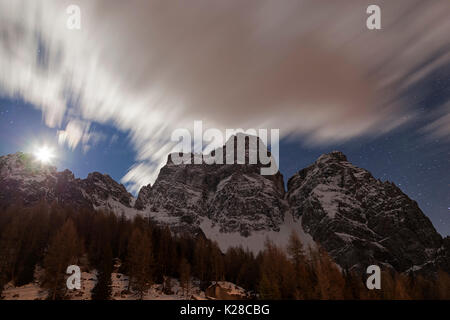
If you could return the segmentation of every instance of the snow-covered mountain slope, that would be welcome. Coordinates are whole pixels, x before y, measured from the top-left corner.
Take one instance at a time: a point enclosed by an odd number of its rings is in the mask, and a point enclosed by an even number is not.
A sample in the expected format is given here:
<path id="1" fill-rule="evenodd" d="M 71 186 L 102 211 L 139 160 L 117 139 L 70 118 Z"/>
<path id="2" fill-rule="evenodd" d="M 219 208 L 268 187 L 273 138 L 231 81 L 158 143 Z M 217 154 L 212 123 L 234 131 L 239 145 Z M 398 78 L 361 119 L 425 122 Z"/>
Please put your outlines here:
<path id="1" fill-rule="evenodd" d="M 341 152 L 334 152 L 321 156 L 314 164 L 300 171 L 289 180 L 288 185 L 287 199 L 295 217 L 302 218 L 303 229 L 307 232 L 328 251 L 333 258 L 343 267 L 360 269 L 374 263 L 381 263 L 391 266 L 399 271 L 404 271 L 414 266 L 418 269 L 439 267 L 435 260 L 440 258 L 440 250 L 443 246 L 443 239 L 436 231 L 429 219 L 425 216 L 416 203 L 392 183 L 378 181 L 367 171 L 352 165 Z"/>
<path id="2" fill-rule="evenodd" d="M 238 232 L 222 232 L 220 226 L 207 218 L 201 219 L 200 227 L 205 236 L 209 239 L 218 243 L 220 249 L 224 252 L 231 247 L 240 247 L 247 249 L 256 254 L 264 249 L 265 243 L 268 239 L 282 248 L 286 248 L 288 244 L 290 235 L 294 232 L 298 235 L 304 246 L 306 253 L 308 248 L 314 249 L 317 248 L 317 244 L 310 235 L 303 230 L 301 219 L 296 220 L 288 210 L 285 215 L 283 222 L 278 226 L 278 231 L 270 230 L 258 230 L 252 231 L 249 235 L 244 236 Z"/>
<path id="3" fill-rule="evenodd" d="M 168 217 L 176 217 L 177 222 L 176 229 L 192 232 L 198 232 L 201 224 L 206 218 L 219 228 L 222 233 L 233 234 L 237 233 L 244 237 L 248 236 L 255 231 L 279 231 L 284 219 L 284 213 L 287 209 L 285 202 L 283 201 L 284 191 L 282 175 L 278 172 L 272 176 L 264 176 L 260 174 L 261 164 L 210 164 L 205 163 L 197 164 L 182 164 L 176 165 L 172 159 L 173 155 L 169 155 L 167 163 L 161 170 L 158 177 L 153 186 L 144 186 L 139 194 L 136 203 L 136 207 L 142 209 L 157 221 L 165 222 Z M 230 141 L 221 150 L 225 159 L 230 146 Z M 248 163 L 249 154 L 247 142 L 246 157 Z M 193 163 L 194 154 L 188 154 Z"/>
<path id="4" fill-rule="evenodd" d="M 5 207 L 15 203 L 27 205 L 32 205 L 42 201 L 50 203 L 55 202 L 75 208 L 91 208 L 107 210 L 111 210 L 119 214 L 131 215 L 135 213 L 133 196 L 127 192 L 124 186 L 119 184 L 110 177 L 96 172 L 89 174 L 86 179 L 76 179 L 73 174 L 68 170 L 57 172 L 55 167 L 43 164 L 35 160 L 33 156 L 21 152 L 0 157 L 0 206 Z"/>

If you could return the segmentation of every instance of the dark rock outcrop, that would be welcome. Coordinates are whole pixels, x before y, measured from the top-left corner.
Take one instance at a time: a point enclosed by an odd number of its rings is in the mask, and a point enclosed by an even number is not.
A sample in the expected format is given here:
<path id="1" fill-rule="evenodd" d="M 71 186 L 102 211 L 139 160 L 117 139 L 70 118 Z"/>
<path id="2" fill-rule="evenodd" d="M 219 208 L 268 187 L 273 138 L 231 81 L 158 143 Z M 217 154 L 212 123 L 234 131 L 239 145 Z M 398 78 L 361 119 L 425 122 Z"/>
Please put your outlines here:
<path id="1" fill-rule="evenodd" d="M 237 154 L 237 137 L 233 136 L 221 150 L 216 149 L 213 154 L 220 151 L 223 155 L 224 164 L 208 164 L 203 161 L 199 164 L 194 164 L 195 154 L 190 154 L 186 156 L 191 159 L 191 164 L 175 164 L 172 158 L 176 155 L 169 155 L 167 163 L 161 170 L 158 177 L 153 186 L 147 186 L 141 189 L 136 202 L 136 208 L 148 210 L 151 212 L 160 213 L 179 218 L 180 228 L 192 228 L 198 226 L 200 217 L 207 217 L 220 226 L 221 232 L 238 232 L 245 236 L 256 230 L 272 230 L 279 231 L 278 226 L 283 220 L 285 208 L 283 201 L 284 192 L 283 177 L 279 172 L 270 176 L 261 175 L 260 170 L 263 165 L 259 162 L 250 165 L 249 160 L 251 151 L 250 144 L 246 139 L 245 152 L 245 164 L 236 164 Z M 231 143 L 234 143 L 234 164 L 226 164 L 227 149 L 231 149 Z"/>
<path id="2" fill-rule="evenodd" d="M 67 170 L 58 173 L 55 167 L 44 165 L 37 161 L 30 155 L 22 153 L 18 153 L 0 157 L 0 206 L 5 207 L 15 203 L 30 206 L 42 201 L 49 203 L 55 202 L 61 204 L 69 206 L 75 209 L 84 208 L 91 208 L 107 210 L 118 212 L 127 208 L 131 209 L 134 201 L 132 195 L 126 191 L 125 187 L 119 184 L 109 176 L 98 173 L 90 173 L 86 179 L 76 179 L 71 171 Z"/>
<path id="3" fill-rule="evenodd" d="M 425 216 L 416 203 L 392 183 L 378 181 L 367 171 L 351 164 L 341 152 L 333 152 L 322 156 L 312 165 L 300 171 L 289 180 L 287 198 L 294 215 L 302 218 L 303 227 L 317 242 L 321 244 L 342 267 L 362 269 L 371 264 L 384 264 L 392 267 L 398 271 L 407 271 L 408 269 L 437 268 L 435 261 L 439 256 L 438 250 L 443 246 L 442 237 L 438 234 L 429 219 Z"/>

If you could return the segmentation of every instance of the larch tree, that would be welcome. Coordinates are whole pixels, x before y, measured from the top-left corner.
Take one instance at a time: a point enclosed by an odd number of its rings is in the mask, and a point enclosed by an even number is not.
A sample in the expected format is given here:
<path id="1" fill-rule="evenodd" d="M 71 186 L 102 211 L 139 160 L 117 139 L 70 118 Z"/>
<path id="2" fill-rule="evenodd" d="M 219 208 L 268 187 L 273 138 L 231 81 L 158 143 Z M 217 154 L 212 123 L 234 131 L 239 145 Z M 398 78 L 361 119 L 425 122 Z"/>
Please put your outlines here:
<path id="1" fill-rule="evenodd" d="M 97 273 L 97 283 L 92 292 L 92 299 L 97 300 L 107 300 L 110 298 L 112 289 L 111 288 L 112 281 L 111 280 L 111 276 L 113 265 L 113 257 L 109 237 L 104 236 L 99 253 L 99 260 L 96 265 Z"/>
<path id="2" fill-rule="evenodd" d="M 189 295 L 190 291 L 191 281 L 191 267 L 188 261 L 184 258 L 182 258 L 180 263 L 179 270 L 179 274 L 180 284 L 183 289 L 184 293 L 185 296 Z"/>
<path id="3" fill-rule="evenodd" d="M 48 298 L 54 300 L 63 298 L 66 290 L 65 273 L 69 265 L 76 264 L 81 251 L 81 245 L 73 222 L 69 218 L 56 234 L 51 242 L 44 260 L 45 275 L 44 276 L 44 284 L 49 293 Z"/>
<path id="4" fill-rule="evenodd" d="M 127 260 L 130 280 L 129 285 L 138 295 L 141 300 L 144 293 L 148 288 L 152 280 L 152 270 L 153 264 L 152 245 L 148 231 L 143 231 L 139 228 L 135 227 L 131 235 L 128 246 L 128 253 Z"/>

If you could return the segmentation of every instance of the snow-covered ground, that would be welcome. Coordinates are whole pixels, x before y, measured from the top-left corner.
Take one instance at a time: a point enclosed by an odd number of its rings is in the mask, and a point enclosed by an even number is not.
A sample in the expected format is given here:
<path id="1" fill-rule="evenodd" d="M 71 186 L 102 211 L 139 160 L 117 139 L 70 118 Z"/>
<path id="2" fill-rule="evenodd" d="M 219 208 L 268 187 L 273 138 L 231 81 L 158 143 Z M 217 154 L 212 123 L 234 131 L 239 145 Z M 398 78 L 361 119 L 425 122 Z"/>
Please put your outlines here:
<path id="1" fill-rule="evenodd" d="M 192 279 L 189 291 L 184 291 L 177 279 L 171 279 L 171 288 L 172 294 L 164 294 L 162 284 L 153 284 L 143 295 L 143 300 L 179 300 L 192 299 L 193 295 L 197 299 L 206 299 L 204 292 L 199 289 L 199 284 L 197 280 Z M 9 283 L 5 286 L 2 295 L 2 299 L 7 300 L 45 300 L 47 296 L 47 291 L 39 285 L 38 281 L 19 287 L 16 287 Z M 120 273 L 112 273 L 111 300 L 135 300 L 140 298 L 134 291 L 128 291 L 128 276 Z M 81 281 L 81 290 L 71 290 L 66 293 L 66 298 L 70 300 L 91 300 L 91 290 L 95 287 L 97 281 L 96 271 L 89 272 L 82 272 Z"/>
<path id="2" fill-rule="evenodd" d="M 182 300 L 191 299 L 192 295 L 202 298 L 206 298 L 204 292 L 199 289 L 197 281 L 193 279 L 191 282 L 191 286 L 188 292 L 181 287 L 179 281 L 176 279 L 171 278 L 171 288 L 172 294 L 165 294 L 163 291 L 163 284 L 153 284 L 144 294 L 142 298 L 144 300 Z M 134 292 L 128 292 L 128 283 L 129 281 L 128 276 L 118 273 L 112 273 L 112 290 L 111 299 L 116 300 L 134 300 L 139 299 L 138 295 Z"/>
<path id="3" fill-rule="evenodd" d="M 238 247 L 240 246 L 245 249 L 248 249 L 256 254 L 264 249 L 264 246 L 267 239 L 271 240 L 274 244 L 283 248 L 287 247 L 291 233 L 296 232 L 303 244 L 306 252 L 308 247 L 315 248 L 316 244 L 310 235 L 303 230 L 301 219 L 295 221 L 289 210 L 285 215 L 284 222 L 280 226 L 280 231 L 266 230 L 256 231 L 252 231 L 250 236 L 246 237 L 242 236 L 239 232 L 223 233 L 218 225 L 214 225 L 210 219 L 203 217 L 200 227 L 207 238 L 218 243 L 220 249 L 224 252 L 231 247 Z"/>
<path id="4" fill-rule="evenodd" d="M 38 283 L 33 282 L 20 287 L 15 287 L 10 283 L 6 284 L 2 293 L 2 299 L 7 300 L 45 300 L 47 295 L 47 291 L 41 288 Z"/>

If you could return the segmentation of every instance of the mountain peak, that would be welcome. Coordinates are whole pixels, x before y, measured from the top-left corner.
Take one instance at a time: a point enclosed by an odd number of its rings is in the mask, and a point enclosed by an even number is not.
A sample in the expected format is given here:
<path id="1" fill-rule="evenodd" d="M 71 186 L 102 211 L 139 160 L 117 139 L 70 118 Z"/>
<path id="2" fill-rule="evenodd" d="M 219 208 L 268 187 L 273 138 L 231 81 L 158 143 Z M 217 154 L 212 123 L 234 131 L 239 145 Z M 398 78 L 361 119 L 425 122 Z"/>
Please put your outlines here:
<path id="1" fill-rule="evenodd" d="M 434 262 L 442 245 L 442 239 L 433 226 L 414 201 L 397 188 L 389 183 L 382 183 L 376 179 L 366 170 L 357 167 L 349 162 L 343 153 L 336 151 L 323 155 L 312 165 L 298 172 L 289 180 L 287 198 L 294 216 L 302 220 L 303 228 L 344 268 L 362 270 L 375 261 L 402 272 L 413 266 L 420 266 L 422 270 L 440 267 Z"/>
<path id="2" fill-rule="evenodd" d="M 316 162 L 320 162 L 335 161 L 341 162 L 342 161 L 348 161 L 347 158 L 342 152 L 338 151 L 332 151 L 332 152 L 325 154 L 321 155 L 317 160 Z"/>
<path id="3" fill-rule="evenodd" d="M 29 176 L 33 176 L 45 174 L 53 174 L 57 171 L 56 167 L 49 164 L 42 163 L 35 158 L 32 154 L 20 152 L 16 152 L 16 153 L 3 156 L 0 157 L 0 173 L 2 176 L 19 177 L 25 175 Z"/>
<path id="4" fill-rule="evenodd" d="M 128 193 L 123 185 L 119 184 L 108 175 L 97 172 L 90 173 L 86 179 L 76 179 L 73 173 L 69 170 L 58 172 L 55 166 L 41 163 L 33 155 L 21 152 L 0 157 L 0 190 L 2 190 L 0 197 L 0 206 L 7 206 L 13 203 L 21 203 L 25 205 L 33 205 L 41 201 L 61 203 L 75 208 L 92 207 L 100 209 L 117 211 L 118 213 L 129 210 L 134 202 L 132 195 Z"/>

